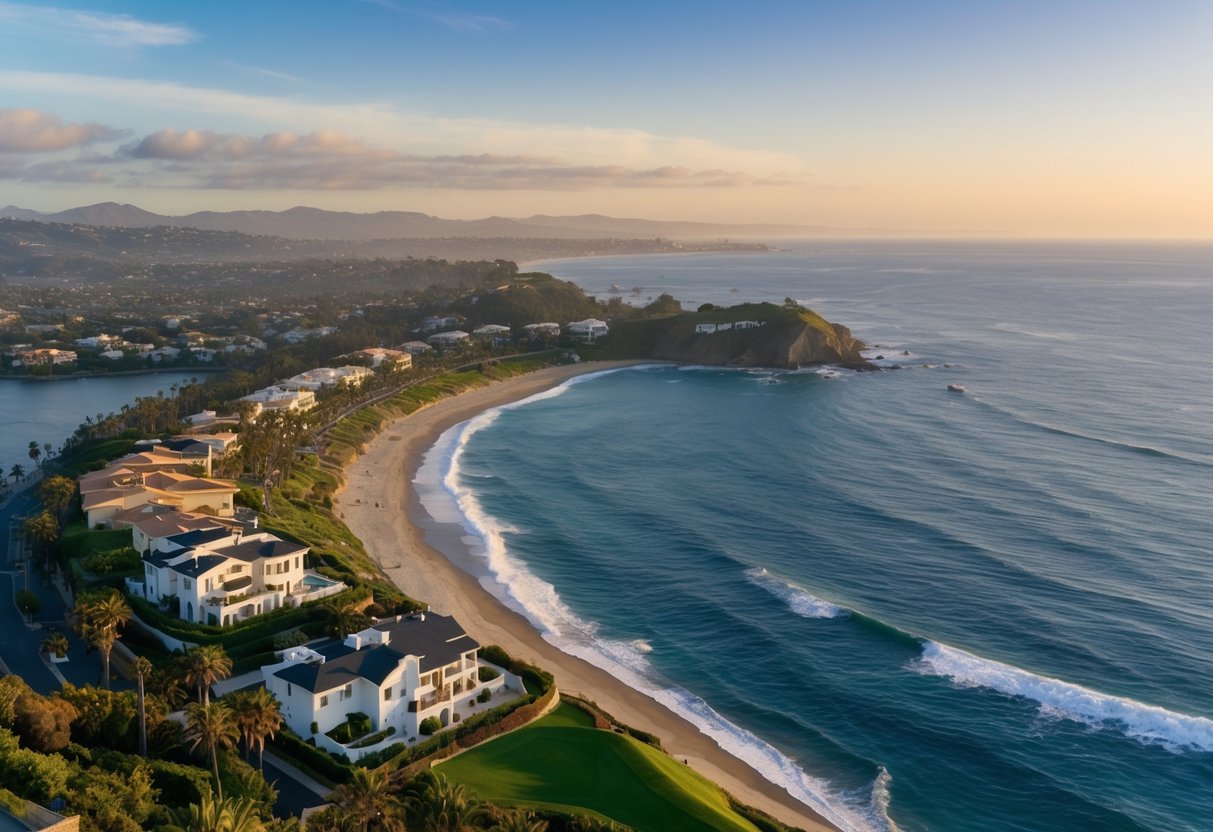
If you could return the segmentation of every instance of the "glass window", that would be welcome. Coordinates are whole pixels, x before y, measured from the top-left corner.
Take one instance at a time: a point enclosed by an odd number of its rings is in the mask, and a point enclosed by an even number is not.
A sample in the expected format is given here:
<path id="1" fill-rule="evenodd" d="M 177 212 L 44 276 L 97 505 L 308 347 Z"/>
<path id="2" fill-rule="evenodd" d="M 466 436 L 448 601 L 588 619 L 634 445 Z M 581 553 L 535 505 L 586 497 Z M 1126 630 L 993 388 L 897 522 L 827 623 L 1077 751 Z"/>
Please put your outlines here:
<path id="1" fill-rule="evenodd" d="M 326 694 L 320 696 L 319 708 L 320 707 L 322 708 L 328 705 L 328 695 Z"/>
<path id="2" fill-rule="evenodd" d="M 385 701 L 391 700 L 392 691 L 390 687 L 384 689 L 383 693 L 383 697 Z"/>

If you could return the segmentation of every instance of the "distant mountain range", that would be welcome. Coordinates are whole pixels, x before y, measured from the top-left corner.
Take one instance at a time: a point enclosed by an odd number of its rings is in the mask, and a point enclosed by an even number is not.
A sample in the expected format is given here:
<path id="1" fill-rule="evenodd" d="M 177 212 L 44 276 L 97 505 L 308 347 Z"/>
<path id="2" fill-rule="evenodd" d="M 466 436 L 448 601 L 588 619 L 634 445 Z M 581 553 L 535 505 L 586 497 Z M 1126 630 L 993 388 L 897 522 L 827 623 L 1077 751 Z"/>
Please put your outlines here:
<path id="1" fill-rule="evenodd" d="M 851 236 L 899 236 L 899 232 L 875 229 L 850 229 L 795 225 L 726 224 L 617 218 L 594 214 L 571 216 L 537 215 L 525 218 L 492 217 L 475 220 L 450 220 L 416 212 L 388 211 L 364 214 L 298 207 L 282 211 L 205 211 L 179 216 L 158 215 L 133 205 L 108 202 L 50 213 L 10 206 L 0 209 L 0 217 L 22 220 L 126 228 L 142 228 L 158 226 L 182 227 L 299 240 L 326 240 L 357 241 L 436 238 L 581 240 L 594 239 L 737 239 Z"/>

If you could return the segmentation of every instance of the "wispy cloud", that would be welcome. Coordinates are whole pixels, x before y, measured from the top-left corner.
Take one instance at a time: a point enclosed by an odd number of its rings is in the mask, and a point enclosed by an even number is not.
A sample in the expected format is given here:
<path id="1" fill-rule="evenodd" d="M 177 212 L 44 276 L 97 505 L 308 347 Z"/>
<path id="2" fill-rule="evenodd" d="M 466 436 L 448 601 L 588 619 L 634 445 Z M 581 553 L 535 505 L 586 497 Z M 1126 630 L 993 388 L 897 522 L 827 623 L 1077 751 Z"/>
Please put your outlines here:
<path id="1" fill-rule="evenodd" d="M 718 169 L 697 170 L 680 166 L 636 168 L 618 164 L 600 165 L 571 164 L 555 157 L 523 154 L 506 155 L 489 153 L 426 155 L 375 147 L 331 129 L 303 134 L 284 132 L 255 137 L 194 130 L 166 129 L 146 136 L 119 149 L 106 163 L 129 162 L 122 174 L 144 181 L 154 179 L 169 187 L 243 190 L 284 189 L 321 190 L 377 190 L 408 188 L 433 188 L 475 190 L 577 190 L 623 188 L 733 188 L 761 184 L 783 184 L 738 171 Z"/>
<path id="2" fill-rule="evenodd" d="M 531 155 L 538 152 L 580 165 L 597 166 L 617 165 L 638 170 L 672 169 L 745 171 L 760 181 L 803 177 L 803 162 L 791 154 L 731 147 L 695 137 L 655 135 L 642 130 L 523 122 L 475 118 L 444 118 L 405 112 L 385 102 L 325 104 L 285 97 L 263 96 L 149 80 L 11 70 L 0 72 L 0 90 L 8 89 L 55 98 L 75 99 L 85 95 L 91 101 L 136 106 L 146 113 L 161 113 L 164 121 L 205 121 L 212 117 L 233 118 L 279 131 L 311 132 L 317 126 L 339 126 L 344 133 L 383 147 L 406 147 L 412 153 L 432 155 L 456 154 Z"/>
<path id="3" fill-rule="evenodd" d="M 87 124 L 64 122 L 56 115 L 33 109 L 0 109 L 0 153 L 35 153 L 57 151 L 85 145 L 99 141 L 121 137 L 127 133 L 95 122 Z"/>
<path id="4" fill-rule="evenodd" d="M 181 24 L 144 21 L 127 15 L 4 2 L 0 2 L 0 22 L 63 39 L 86 40 L 114 47 L 172 46 L 191 43 L 199 39 L 198 33 Z"/>
<path id="5" fill-rule="evenodd" d="M 278 70 L 252 65 L 243 64 L 228 60 L 221 60 L 217 62 L 232 69 L 282 80 L 286 80 L 294 82 L 303 82 L 303 78 Z"/>
<path id="6" fill-rule="evenodd" d="M 507 20 L 493 16 L 458 12 L 430 12 L 418 11 L 419 15 L 456 31 L 481 31 L 513 29 L 513 23 Z"/>
<path id="7" fill-rule="evenodd" d="M 399 3 L 392 0 L 362 0 L 364 2 L 401 13 L 424 18 L 456 31 L 474 31 L 505 30 L 514 28 L 514 24 L 508 20 L 495 16 L 438 8 L 431 6 L 420 8 Z"/>

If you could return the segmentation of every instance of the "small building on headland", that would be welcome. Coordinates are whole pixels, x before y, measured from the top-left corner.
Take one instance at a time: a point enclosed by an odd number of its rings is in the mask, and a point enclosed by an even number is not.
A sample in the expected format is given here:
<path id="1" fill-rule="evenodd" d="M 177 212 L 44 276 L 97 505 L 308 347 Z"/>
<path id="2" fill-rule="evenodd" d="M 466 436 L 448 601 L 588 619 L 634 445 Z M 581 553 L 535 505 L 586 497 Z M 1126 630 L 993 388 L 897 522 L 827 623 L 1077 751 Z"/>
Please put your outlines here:
<path id="1" fill-rule="evenodd" d="M 592 343 L 610 334 L 607 322 L 592 318 L 568 324 L 567 331 L 571 339 L 587 343 Z"/>

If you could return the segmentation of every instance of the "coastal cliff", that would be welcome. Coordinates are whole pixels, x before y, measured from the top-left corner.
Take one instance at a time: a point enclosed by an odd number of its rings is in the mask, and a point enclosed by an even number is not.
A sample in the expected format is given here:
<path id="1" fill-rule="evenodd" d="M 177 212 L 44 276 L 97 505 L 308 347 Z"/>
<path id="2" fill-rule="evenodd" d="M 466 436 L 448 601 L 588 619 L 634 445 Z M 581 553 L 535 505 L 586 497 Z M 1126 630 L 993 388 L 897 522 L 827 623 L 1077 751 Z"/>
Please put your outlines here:
<path id="1" fill-rule="evenodd" d="M 722 366 L 795 368 L 802 365 L 833 364 L 856 369 L 875 369 L 860 355 L 865 345 L 853 336 L 847 327 L 830 322 L 805 307 L 759 303 L 723 308 L 709 308 L 696 312 L 646 320 L 624 322 L 612 329 L 611 340 L 628 352 L 643 357 L 687 363 Z"/>

